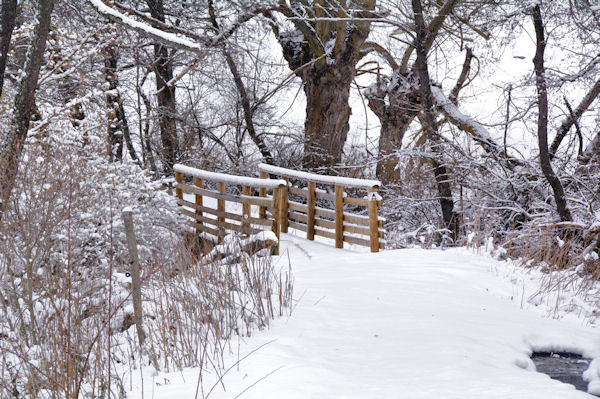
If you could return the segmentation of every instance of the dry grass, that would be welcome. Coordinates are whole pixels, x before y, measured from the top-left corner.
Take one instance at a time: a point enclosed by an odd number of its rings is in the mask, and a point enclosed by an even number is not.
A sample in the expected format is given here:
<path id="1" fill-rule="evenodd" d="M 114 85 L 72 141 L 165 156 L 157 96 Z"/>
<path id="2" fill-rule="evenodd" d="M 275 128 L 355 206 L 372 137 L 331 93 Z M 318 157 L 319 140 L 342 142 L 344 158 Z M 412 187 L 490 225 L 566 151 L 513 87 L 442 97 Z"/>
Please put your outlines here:
<path id="1" fill-rule="evenodd" d="M 159 370 L 171 370 L 189 366 L 220 368 L 230 338 L 235 334 L 248 335 L 254 330 L 266 327 L 272 318 L 287 311 L 292 293 L 292 283 L 289 268 L 277 271 L 269 256 L 241 256 L 241 262 L 202 262 L 188 250 L 178 226 L 177 210 L 173 200 L 156 194 L 150 185 L 132 185 L 136 176 L 131 174 L 131 166 L 117 165 L 99 169 L 103 161 L 78 159 L 74 165 L 61 154 L 30 152 L 23 166 L 9 211 L 4 216 L 0 231 L 0 398 L 19 397 L 43 398 L 120 397 L 128 388 L 125 381 L 135 368 L 152 364 Z M 129 264 L 119 216 L 121 207 L 134 203 L 137 210 L 134 215 L 142 268 L 144 320 L 147 338 L 143 346 L 139 345 L 132 323 L 131 281 L 127 274 Z"/>

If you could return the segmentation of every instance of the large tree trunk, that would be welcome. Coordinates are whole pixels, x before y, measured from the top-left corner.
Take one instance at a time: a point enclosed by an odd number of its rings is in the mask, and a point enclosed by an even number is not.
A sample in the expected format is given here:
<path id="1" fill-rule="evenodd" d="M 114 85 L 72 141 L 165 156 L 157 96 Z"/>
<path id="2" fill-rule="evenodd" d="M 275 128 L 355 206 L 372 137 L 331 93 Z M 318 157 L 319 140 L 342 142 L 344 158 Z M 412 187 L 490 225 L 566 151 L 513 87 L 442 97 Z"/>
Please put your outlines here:
<path id="1" fill-rule="evenodd" d="M 349 117 L 352 112 L 348 103 L 350 86 L 355 73 L 354 66 L 346 65 L 346 66 L 308 71 L 304 85 L 304 91 L 307 99 L 306 108 L 304 153 L 303 162 L 305 168 L 315 170 L 321 168 L 326 172 L 341 161 L 344 146 L 349 128 Z"/>
<path id="2" fill-rule="evenodd" d="M 165 175 L 171 175 L 179 152 L 179 147 L 177 135 L 176 117 L 177 113 L 176 108 L 175 86 L 170 85 L 173 75 L 172 58 L 167 47 L 157 41 L 154 45 L 154 69 L 156 80 L 158 109 L 159 115 L 159 126 L 160 130 L 163 156 L 163 171 Z M 165 22 L 165 14 L 163 0 L 145 0 L 149 7 L 152 18 L 163 23 Z"/>
<path id="3" fill-rule="evenodd" d="M 533 19 L 536 35 L 536 52 L 533 60 L 536 77 L 536 85 L 538 100 L 538 143 L 540 155 L 539 154 L 541 168 L 544 175 L 551 187 L 553 191 L 557 209 L 561 221 L 571 221 L 571 215 L 566 203 L 564 190 L 560 181 L 554 172 L 551 165 L 548 149 L 547 133 L 548 119 L 548 106 L 547 89 L 545 76 L 544 59 L 545 42 L 543 21 L 541 15 L 540 5 L 538 4 L 532 9 Z"/>
<path id="4" fill-rule="evenodd" d="M 443 220 L 446 228 L 450 230 L 454 235 L 454 239 L 458 238 L 459 228 L 459 219 L 454 210 L 454 204 L 450 182 L 450 178 L 443 161 L 443 151 L 441 147 L 441 141 L 438 135 L 435 117 L 436 113 L 434 108 L 427 63 L 427 54 L 425 45 L 426 41 L 426 29 L 422 12 L 422 8 L 420 0 L 412 0 L 412 6 L 414 14 L 417 35 L 415 43 L 417 56 L 416 63 L 416 68 L 418 73 L 421 93 L 421 98 L 424 109 L 421 119 L 424 130 L 431 145 L 432 152 L 435 154 L 437 159 L 432 159 L 432 164 L 439 194 Z"/>
<path id="5" fill-rule="evenodd" d="M 54 0 L 38 0 L 36 15 L 37 24 L 34 29 L 24 68 L 24 74 L 20 82 L 15 99 L 14 112 L 11 127 L 0 148 L 0 220 L 6 209 L 10 194 L 14 185 L 31 117 L 35 107 L 35 93 L 50 26 L 51 16 L 54 5 Z"/>
<path id="6" fill-rule="evenodd" d="M 281 0 L 280 5 L 284 13 L 295 26 L 294 30 L 280 33 L 275 22 L 273 29 L 282 47 L 284 56 L 290 67 L 302 80 L 307 103 L 306 108 L 304 153 L 303 162 L 305 168 L 316 169 L 331 173 L 334 165 L 340 163 L 349 127 L 350 107 L 348 103 L 350 87 L 356 73 L 355 66 L 364 55 L 361 48 L 370 32 L 372 13 L 375 7 L 375 0 L 337 1 L 316 0 L 312 2 L 290 1 L 292 8 L 288 8 L 285 1 Z M 314 20 L 297 18 L 302 13 L 316 16 Z M 340 14 L 353 17 L 349 19 L 338 18 Z"/>
<path id="7" fill-rule="evenodd" d="M 0 97 L 3 90 L 4 77 L 12 33 L 14 29 L 17 11 L 17 0 L 2 0 L 1 21 L 2 26 L 0 34 Z"/>

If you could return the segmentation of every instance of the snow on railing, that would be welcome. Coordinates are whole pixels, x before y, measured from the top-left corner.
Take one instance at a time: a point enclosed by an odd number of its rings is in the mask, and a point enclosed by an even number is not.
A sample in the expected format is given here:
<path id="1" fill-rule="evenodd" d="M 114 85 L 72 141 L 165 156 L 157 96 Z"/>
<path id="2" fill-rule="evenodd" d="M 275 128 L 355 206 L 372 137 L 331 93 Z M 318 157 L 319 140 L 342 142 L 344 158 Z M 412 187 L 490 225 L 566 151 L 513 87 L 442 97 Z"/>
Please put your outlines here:
<path id="1" fill-rule="evenodd" d="M 266 164 L 259 164 L 260 177 L 266 179 L 269 174 L 284 177 L 287 183 L 282 190 L 282 195 L 280 211 L 281 231 L 287 233 L 288 226 L 306 232 L 307 239 L 314 240 L 314 235 L 334 239 L 337 248 L 343 248 L 343 242 L 351 243 L 370 247 L 371 252 L 378 252 L 385 244 L 384 240 L 383 219 L 378 217 L 377 209 L 381 204 L 381 198 L 376 191 L 381 185 L 380 181 L 321 175 L 288 169 Z M 360 198 L 348 196 L 344 191 L 345 187 L 367 190 L 366 196 Z M 344 210 L 344 205 L 351 206 L 366 207 L 368 211 L 368 217 Z M 334 210 L 315 206 L 318 199 L 334 202 Z M 316 188 L 316 184 L 334 186 L 334 195 Z M 289 184 L 290 179 L 294 181 L 303 180 L 305 188 L 295 187 Z M 300 202 L 290 200 L 289 193 L 301 198 Z"/>
<path id="2" fill-rule="evenodd" d="M 280 207 L 283 190 L 286 185 L 286 180 L 262 179 L 206 171 L 178 164 L 173 167 L 175 172 L 177 204 L 181 206 L 181 213 L 192 218 L 188 225 L 195 229 L 197 234 L 207 233 L 217 237 L 220 241 L 228 229 L 246 234 L 252 234 L 262 231 L 266 228 L 270 228 L 279 240 L 281 222 L 280 221 Z M 226 192 L 226 185 L 242 186 L 242 194 L 237 195 Z M 243 205 L 241 214 L 233 209 L 226 209 L 226 201 Z M 203 197 L 209 197 L 218 200 L 216 209 L 208 206 L 203 202 Z M 217 190 L 208 189 L 204 187 L 204 180 L 216 182 Z M 252 195 L 252 188 L 259 188 L 262 198 Z M 184 193 L 194 194 L 194 202 L 184 199 Z M 252 217 L 252 205 L 259 208 L 258 217 Z M 184 183 L 184 176 L 192 176 L 192 185 Z M 267 190 L 272 190 L 272 196 L 266 197 Z M 274 247 L 274 254 L 278 254 L 278 247 Z M 265 211 L 270 208 L 270 217 Z"/>
<path id="3" fill-rule="evenodd" d="M 371 189 L 372 188 L 378 188 L 381 186 L 381 182 L 377 180 L 372 180 L 333 176 L 322 175 L 306 172 L 293 170 L 262 163 L 259 166 L 259 170 L 271 174 L 289 178 L 307 181 L 313 181 L 320 184 L 337 185 L 341 185 L 347 187 Z"/>

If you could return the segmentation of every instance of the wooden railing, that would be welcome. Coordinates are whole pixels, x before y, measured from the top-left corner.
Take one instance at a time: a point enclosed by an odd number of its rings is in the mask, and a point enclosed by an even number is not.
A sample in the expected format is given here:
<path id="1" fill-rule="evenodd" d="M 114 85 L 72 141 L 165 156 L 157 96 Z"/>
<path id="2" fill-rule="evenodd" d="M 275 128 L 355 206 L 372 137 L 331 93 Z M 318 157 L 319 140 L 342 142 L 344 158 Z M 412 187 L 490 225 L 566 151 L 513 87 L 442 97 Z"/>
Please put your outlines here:
<path id="1" fill-rule="evenodd" d="M 379 181 L 319 175 L 282 168 L 266 164 L 259 164 L 260 177 L 266 179 L 268 175 L 275 175 L 283 178 L 287 184 L 283 189 L 280 209 L 281 231 L 287 232 L 288 226 L 306 232 L 306 238 L 313 241 L 315 235 L 334 239 L 337 248 L 343 248 L 343 242 L 361 245 L 370 247 L 372 253 L 384 248 L 384 240 L 383 219 L 378 217 L 378 209 L 381 205 L 381 200 L 376 191 L 381 185 Z M 343 189 L 352 188 L 366 191 L 365 197 L 360 198 L 347 196 Z M 344 209 L 344 205 L 349 206 L 365 207 L 368 211 L 368 216 L 350 212 Z M 334 210 L 317 206 L 317 200 L 327 200 L 333 202 Z M 317 189 L 317 184 L 334 187 L 334 194 Z M 303 188 L 290 185 L 290 180 L 303 182 Z M 300 202 L 290 200 L 290 193 L 300 198 Z"/>
<path id="2" fill-rule="evenodd" d="M 261 179 L 210 172 L 178 164 L 173 167 L 175 172 L 177 204 L 181 206 L 181 213 L 192 218 L 189 224 L 199 234 L 203 232 L 208 233 L 221 239 L 225 234 L 226 229 L 248 234 L 252 234 L 270 228 L 279 240 L 281 222 L 280 217 L 280 205 L 286 183 L 284 180 Z M 226 185 L 242 187 L 242 192 L 239 196 L 227 192 Z M 217 207 L 213 208 L 206 205 L 202 197 L 210 197 L 217 200 Z M 241 212 L 226 208 L 226 202 L 242 204 Z M 216 183 L 217 190 L 212 190 L 204 187 L 204 181 L 211 181 Z M 193 202 L 184 199 L 184 192 L 195 195 Z M 259 208 L 258 217 L 252 217 L 252 205 Z M 252 188 L 258 188 L 262 197 L 252 195 Z M 192 177 L 192 185 L 184 183 L 184 176 Z M 267 190 L 272 190 L 271 196 L 267 197 Z M 274 252 L 276 255 L 279 249 L 275 247 Z M 267 208 L 271 216 L 267 216 Z"/>

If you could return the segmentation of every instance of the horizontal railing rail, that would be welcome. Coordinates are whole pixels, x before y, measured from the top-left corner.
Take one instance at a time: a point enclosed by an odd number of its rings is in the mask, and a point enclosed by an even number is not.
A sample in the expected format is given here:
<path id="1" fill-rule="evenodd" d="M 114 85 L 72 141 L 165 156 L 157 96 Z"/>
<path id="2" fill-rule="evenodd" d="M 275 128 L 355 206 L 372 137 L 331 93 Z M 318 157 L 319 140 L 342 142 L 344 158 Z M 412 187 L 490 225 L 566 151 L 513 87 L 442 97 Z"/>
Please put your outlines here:
<path id="1" fill-rule="evenodd" d="M 193 219 L 187 224 L 196 230 L 196 234 L 207 233 L 222 239 L 227 230 L 239 232 L 245 234 L 252 234 L 270 228 L 279 239 L 281 229 L 280 206 L 284 189 L 287 184 L 285 180 L 269 179 L 263 179 L 212 172 L 194 168 L 176 163 L 174 167 L 176 183 L 175 187 L 177 202 L 181 207 L 181 213 Z M 204 197 L 209 197 L 217 200 L 217 208 L 205 205 Z M 241 194 L 227 193 L 227 185 L 241 187 Z M 234 203 L 241 204 L 241 213 L 235 209 L 228 208 L 225 203 Z M 216 190 L 205 188 L 204 181 L 210 181 L 216 183 Z M 257 217 L 252 216 L 252 205 L 259 208 Z M 252 195 L 252 188 L 258 188 L 261 196 Z M 184 198 L 184 192 L 193 195 L 193 201 Z M 185 176 L 192 177 L 192 184 L 185 184 Z M 271 190 L 271 195 L 267 197 L 267 190 Z M 278 245 L 273 252 L 278 254 Z M 270 216 L 265 210 L 270 210 Z"/>
<path id="2" fill-rule="evenodd" d="M 333 239 L 337 248 L 343 248 L 344 242 L 370 247 L 371 252 L 377 252 L 385 247 L 385 230 L 383 229 L 384 219 L 378 216 L 378 207 L 382 206 L 381 197 L 377 194 L 377 190 L 381 185 L 380 181 L 321 175 L 278 167 L 266 164 L 259 164 L 260 177 L 266 180 L 268 175 L 282 176 L 287 183 L 281 192 L 280 211 L 281 231 L 287 232 L 288 226 L 306 232 L 306 239 L 314 240 L 315 235 Z M 367 191 L 365 197 L 351 197 L 345 192 L 345 188 L 363 189 Z M 343 206 L 366 207 L 368 216 L 355 213 L 345 210 Z M 326 200 L 334 203 L 333 210 L 317 206 L 317 200 Z M 317 189 L 317 185 L 333 186 L 333 193 L 325 192 Z M 304 182 L 306 187 L 296 187 L 290 184 L 290 180 Z M 290 193 L 301 200 L 298 201 L 290 200 Z M 259 195 L 265 196 L 264 189 Z M 261 207 L 261 213 L 266 211 Z"/>

